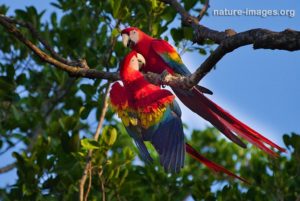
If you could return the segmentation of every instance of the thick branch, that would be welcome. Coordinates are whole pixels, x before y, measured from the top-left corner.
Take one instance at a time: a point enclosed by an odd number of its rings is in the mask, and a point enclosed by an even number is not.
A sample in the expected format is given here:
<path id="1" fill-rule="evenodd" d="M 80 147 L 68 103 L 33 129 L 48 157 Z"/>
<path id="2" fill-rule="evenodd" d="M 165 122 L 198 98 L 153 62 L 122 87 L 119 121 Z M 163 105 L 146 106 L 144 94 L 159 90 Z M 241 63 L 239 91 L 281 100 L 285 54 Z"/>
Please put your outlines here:
<path id="1" fill-rule="evenodd" d="M 150 82 L 157 85 L 163 84 L 161 85 L 167 85 L 178 88 L 185 89 L 189 89 L 196 85 L 217 63 L 217 62 L 221 60 L 224 55 L 230 51 L 220 45 L 213 51 L 210 55 L 193 74 L 188 77 L 180 76 L 174 76 L 170 74 L 164 75 L 166 76 L 161 76 L 161 75 L 149 72 L 145 74 L 145 76 L 149 82 Z"/>
<path id="2" fill-rule="evenodd" d="M 28 24 L 20 21 L 16 21 L 3 15 L 0 15 L 0 24 L 5 27 L 7 31 L 11 33 L 16 39 L 23 43 L 37 55 L 41 59 L 46 62 L 51 64 L 60 69 L 67 72 L 72 76 L 81 77 L 101 79 L 106 79 L 112 81 L 116 81 L 120 79 L 119 74 L 115 73 L 99 71 L 95 69 L 90 69 L 87 64 L 85 64 L 86 68 L 82 68 L 81 69 L 82 65 L 78 66 L 72 66 L 67 63 L 62 57 L 58 56 L 53 57 L 47 54 L 40 49 L 36 46 L 23 35 L 23 34 L 13 25 L 17 23 L 22 25 L 28 28 Z M 174 87 L 181 85 L 174 81 L 179 79 L 178 77 L 174 77 L 170 75 L 169 80 L 165 80 L 164 83 Z M 154 73 L 150 76 L 147 77 L 151 83 L 159 85 L 161 83 L 156 80 L 160 80 L 160 75 Z M 112 45 L 110 47 L 107 52 L 107 57 L 112 54 L 114 43 L 115 45 L 116 40 L 112 40 L 114 41 L 110 41 Z M 34 36 L 37 31 L 31 26 L 29 26 Z M 48 47 L 49 51 L 54 50 L 46 43 L 46 48 Z M 189 89 L 190 84 L 184 87 Z M 186 78 L 182 77 L 181 80 L 186 80 Z M 109 59 L 105 61 L 106 64 Z M 55 59 L 59 57 L 61 59 Z M 119 23 L 117 21 L 117 26 Z"/>
<path id="3" fill-rule="evenodd" d="M 73 76 L 81 77 L 94 78 L 103 79 L 107 79 L 113 81 L 115 81 L 119 79 L 119 77 L 118 73 L 112 73 L 99 71 L 95 69 L 89 69 L 89 68 L 85 61 L 81 61 L 81 63 L 77 66 L 72 66 L 68 64 L 62 62 L 47 54 L 40 49 L 29 40 L 12 24 L 11 19 L 6 17 L 2 15 L 0 15 L 0 24 L 12 35 L 18 40 L 23 43 L 30 49 L 42 60 L 60 69 L 69 73 Z M 86 68 L 82 68 L 83 65 Z"/>
<path id="4" fill-rule="evenodd" d="M 177 0 L 160 0 L 169 4 L 181 15 L 183 24 L 193 27 L 194 31 L 194 37 L 193 41 L 197 43 L 202 44 L 205 39 L 209 39 L 220 45 L 201 65 L 191 77 L 176 77 L 171 75 L 165 76 L 162 81 L 160 75 L 149 73 L 146 76 L 149 81 L 155 84 L 164 84 L 181 88 L 188 89 L 197 84 L 217 63 L 224 55 L 242 46 L 253 44 L 254 49 L 276 49 L 293 51 L 300 50 L 300 32 L 288 29 L 281 32 L 275 32 L 264 29 L 254 29 L 239 33 L 237 33 L 231 29 L 226 30 L 222 32 L 210 29 L 204 26 L 199 24 L 199 21 L 209 7 L 209 0 L 207 0 L 202 10 L 197 18 L 188 13 Z M 44 61 L 49 63 L 69 73 L 73 76 L 92 78 L 107 79 L 113 81 L 119 80 L 119 74 L 117 73 L 104 72 L 89 68 L 85 60 L 78 63 L 75 62 L 78 66 L 69 65 L 70 63 L 59 56 L 38 34 L 30 24 L 20 22 L 4 16 L 0 14 L 0 23 L 17 39 L 26 45 L 38 56 Z M 27 27 L 39 40 L 51 54 L 53 58 L 41 50 L 27 39 L 18 31 L 16 27 L 11 24 L 18 24 Z"/>
<path id="5" fill-rule="evenodd" d="M 194 37 L 193 42 L 197 43 L 202 44 L 205 39 L 209 39 L 220 45 L 211 54 L 192 75 L 187 78 L 178 78 L 170 76 L 168 77 L 166 76 L 162 81 L 163 84 L 173 84 L 177 83 L 178 86 L 188 89 L 197 84 L 226 54 L 240 47 L 247 45 L 253 44 L 253 49 L 275 49 L 293 51 L 300 50 L 300 32 L 295 30 L 287 29 L 281 32 L 276 32 L 264 29 L 252 29 L 244 32 L 236 33 L 233 29 L 228 29 L 223 32 L 218 31 L 210 29 L 204 26 L 199 24 L 199 18 L 190 15 L 177 0 L 160 0 L 170 5 L 181 15 L 183 24 L 190 26 L 194 29 Z M 208 6 L 208 1 L 206 1 L 206 2 Z"/>
<path id="6" fill-rule="evenodd" d="M 182 6 L 177 0 L 161 0 L 164 2 L 169 4 L 181 15 L 183 24 L 194 27 L 194 42 L 202 44 L 204 39 L 209 39 L 213 41 L 217 44 L 222 44 L 225 48 L 233 50 L 242 46 L 253 44 L 254 49 L 260 49 L 258 48 L 267 49 L 273 49 L 286 50 L 291 51 L 300 50 L 300 32 L 295 30 L 287 29 L 281 32 L 276 32 L 264 29 L 252 29 L 244 32 L 238 33 L 231 29 L 228 29 L 223 32 L 211 29 L 199 24 L 199 20 L 195 17 L 191 16 Z"/>
<path id="7" fill-rule="evenodd" d="M 47 41 L 43 39 L 36 29 L 35 29 L 31 23 L 17 20 L 12 18 L 7 17 L 1 14 L 0 15 L 0 16 L 8 22 L 12 24 L 16 24 L 27 28 L 36 39 L 42 43 L 46 50 L 48 50 L 53 58 L 54 58 L 61 62 L 72 66 L 76 64 L 81 66 L 80 62 L 70 61 L 62 57 L 54 51 L 54 49 L 49 45 Z M 83 66 L 82 66 L 83 68 L 85 67 Z M 84 64 L 83 62 L 82 64 Z"/>

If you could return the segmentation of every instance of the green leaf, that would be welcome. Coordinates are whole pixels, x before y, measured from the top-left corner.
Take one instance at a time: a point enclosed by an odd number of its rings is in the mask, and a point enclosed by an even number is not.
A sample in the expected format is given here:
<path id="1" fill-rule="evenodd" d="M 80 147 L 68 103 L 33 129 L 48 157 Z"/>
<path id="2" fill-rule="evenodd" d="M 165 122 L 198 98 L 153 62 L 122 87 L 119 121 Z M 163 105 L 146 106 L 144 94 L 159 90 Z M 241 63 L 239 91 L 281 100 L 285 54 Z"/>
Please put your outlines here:
<path id="1" fill-rule="evenodd" d="M 63 9 L 62 6 L 56 3 L 52 2 L 50 2 L 51 5 L 57 8 L 62 9 Z"/>
<path id="2" fill-rule="evenodd" d="M 288 135 L 286 134 L 283 136 L 283 140 L 286 146 L 288 147 L 291 143 L 290 139 L 292 138 Z"/>
<path id="3" fill-rule="evenodd" d="M 81 142 L 81 144 L 84 149 L 89 150 L 100 149 L 101 147 L 101 145 L 96 141 L 92 139 L 84 138 L 86 139 L 82 139 Z"/>
<path id="4" fill-rule="evenodd" d="M 57 15 L 54 11 L 51 15 L 51 22 L 54 27 L 57 27 L 58 23 L 57 25 Z"/>
<path id="5" fill-rule="evenodd" d="M 199 53 L 202 55 L 206 55 L 207 53 L 205 49 L 203 48 L 199 48 Z"/>
<path id="6" fill-rule="evenodd" d="M 119 35 L 121 33 L 117 30 L 119 29 L 116 29 L 116 28 L 112 30 L 112 37 L 115 37 Z"/>
<path id="7" fill-rule="evenodd" d="M 16 80 L 17 84 L 22 85 L 26 83 L 27 77 L 26 79 L 26 74 L 23 73 L 19 75 Z"/>
<path id="8" fill-rule="evenodd" d="M 80 87 L 81 90 L 86 94 L 91 95 L 95 94 L 96 90 L 94 89 L 96 88 L 89 84 L 82 84 Z"/>
<path id="9" fill-rule="evenodd" d="M 102 138 L 107 145 L 111 146 L 115 143 L 117 136 L 117 130 L 113 127 L 106 126 L 108 127 L 104 127 L 103 132 Z"/>
<path id="10" fill-rule="evenodd" d="M 188 27 L 184 27 L 183 30 L 183 32 L 185 39 L 192 40 L 193 38 L 193 28 Z"/>
<path id="11" fill-rule="evenodd" d="M 117 167 L 117 168 L 114 175 L 115 178 L 119 178 L 120 171 L 120 167 Z"/>
<path id="12" fill-rule="evenodd" d="M 185 0 L 184 3 L 184 7 L 186 10 L 190 10 L 193 6 L 194 7 L 197 2 L 197 0 Z"/>
<path id="13" fill-rule="evenodd" d="M 170 6 L 169 6 L 165 8 L 163 14 L 162 13 L 161 18 L 167 21 L 168 22 L 172 21 L 172 19 L 173 21 L 176 15 L 176 11 Z"/>
<path id="14" fill-rule="evenodd" d="M 151 0 L 152 5 L 152 9 L 154 9 L 158 6 L 157 1 L 158 0 Z"/>
<path id="15" fill-rule="evenodd" d="M 11 106 L 14 117 L 17 121 L 19 121 L 21 117 L 20 113 L 16 107 L 14 106 L 16 105 L 13 105 Z"/>
<path id="16" fill-rule="evenodd" d="M 172 30 L 171 28 L 171 33 L 172 37 L 175 42 L 178 42 L 183 39 L 184 35 L 183 30 L 181 29 L 177 29 L 173 28 Z"/>
<path id="17" fill-rule="evenodd" d="M 108 180 L 111 180 L 113 178 L 114 174 L 114 170 L 111 170 L 108 177 Z"/>
<path id="18" fill-rule="evenodd" d="M 81 119 L 87 119 L 87 118 L 89 115 L 92 109 L 92 107 L 88 105 L 85 107 L 84 107 L 80 114 Z"/>
<path id="19" fill-rule="evenodd" d="M 119 10 L 121 6 L 122 0 L 112 0 L 108 1 L 110 2 L 112 9 L 113 13 L 113 17 L 117 18 L 118 16 Z"/>
<path id="20" fill-rule="evenodd" d="M 123 149 L 123 153 L 124 153 L 127 160 L 131 160 L 135 157 L 135 153 L 128 147 L 126 147 Z"/>

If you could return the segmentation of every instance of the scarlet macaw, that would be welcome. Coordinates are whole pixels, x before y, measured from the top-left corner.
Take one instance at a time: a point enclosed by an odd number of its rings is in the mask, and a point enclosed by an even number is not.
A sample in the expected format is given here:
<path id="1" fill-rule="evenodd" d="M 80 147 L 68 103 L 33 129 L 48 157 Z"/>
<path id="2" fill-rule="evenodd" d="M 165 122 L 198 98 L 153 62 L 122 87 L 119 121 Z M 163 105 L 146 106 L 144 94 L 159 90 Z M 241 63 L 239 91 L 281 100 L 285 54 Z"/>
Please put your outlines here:
<path id="1" fill-rule="evenodd" d="M 208 121 L 219 130 L 228 138 L 243 148 L 247 147 L 235 134 L 247 140 L 259 148 L 272 156 L 278 156 L 273 150 L 266 146 L 267 144 L 283 152 L 286 150 L 276 144 L 237 119 L 219 106 L 207 98 L 203 93 L 208 93 L 211 91 L 197 85 L 188 91 L 172 87 L 172 89 L 179 98 L 187 107 L 200 116 Z M 175 49 L 166 41 L 160 39 L 156 39 L 151 37 L 135 27 L 125 28 L 121 33 L 124 46 L 129 47 L 145 57 L 146 63 L 141 70 L 145 72 L 152 72 L 161 74 L 166 71 L 174 75 L 179 74 L 179 75 L 188 76 L 192 74 L 190 72 L 184 64 L 180 56 Z"/>
<path id="2" fill-rule="evenodd" d="M 245 182 L 248 182 L 219 165 L 203 157 L 194 149 L 188 144 L 184 142 L 184 135 L 181 117 L 181 111 L 178 105 L 174 99 L 174 95 L 169 91 L 152 84 L 147 81 L 139 70 L 139 60 L 143 62 L 145 61 L 143 57 L 134 51 L 132 51 L 125 57 L 120 66 L 120 75 L 123 86 L 118 82 L 113 84 L 110 93 L 110 102 L 113 108 L 121 119 L 128 133 L 133 139 L 140 152 L 142 159 L 149 164 L 153 161 L 145 145 L 144 141 L 150 141 L 158 153 L 160 158 L 160 163 L 167 172 L 179 172 L 184 165 L 185 151 L 195 159 L 212 169 L 218 172 L 223 172 L 231 176 L 239 179 Z"/>

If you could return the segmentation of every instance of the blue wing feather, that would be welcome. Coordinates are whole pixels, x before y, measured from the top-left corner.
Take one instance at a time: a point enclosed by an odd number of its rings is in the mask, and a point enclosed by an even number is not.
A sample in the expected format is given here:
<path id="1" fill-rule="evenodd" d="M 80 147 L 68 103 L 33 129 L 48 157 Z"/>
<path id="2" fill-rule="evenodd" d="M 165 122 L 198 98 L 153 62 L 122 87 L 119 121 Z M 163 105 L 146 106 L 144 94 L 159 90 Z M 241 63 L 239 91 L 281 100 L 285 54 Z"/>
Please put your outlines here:
<path id="1" fill-rule="evenodd" d="M 158 127 L 152 135 L 151 142 L 154 146 L 160 156 L 160 162 L 167 172 L 179 172 L 181 167 L 183 167 L 184 163 L 184 155 L 185 151 L 184 136 L 182 124 L 180 117 L 178 117 L 176 113 L 172 111 L 169 106 L 165 114 L 163 120 L 160 122 Z"/>
<path id="2" fill-rule="evenodd" d="M 143 161 L 149 164 L 153 162 L 153 160 L 149 153 L 145 144 L 143 140 L 140 136 L 136 130 L 133 126 L 127 126 L 129 127 L 125 127 L 128 133 L 133 139 L 141 155 Z"/>
<path id="3" fill-rule="evenodd" d="M 177 101 L 174 99 L 173 103 L 171 105 L 171 110 L 176 113 L 176 115 L 180 118 L 182 114 L 180 107 Z"/>

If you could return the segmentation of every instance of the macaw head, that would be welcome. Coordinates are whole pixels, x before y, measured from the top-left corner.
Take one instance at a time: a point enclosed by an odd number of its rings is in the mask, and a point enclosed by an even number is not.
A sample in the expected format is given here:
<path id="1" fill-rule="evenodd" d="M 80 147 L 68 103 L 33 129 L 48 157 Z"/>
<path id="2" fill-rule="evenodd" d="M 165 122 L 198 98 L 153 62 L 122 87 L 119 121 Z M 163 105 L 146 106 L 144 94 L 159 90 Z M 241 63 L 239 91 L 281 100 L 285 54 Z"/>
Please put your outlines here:
<path id="1" fill-rule="evenodd" d="M 141 34 L 144 33 L 137 28 L 135 27 L 128 27 L 130 28 L 123 29 L 121 33 L 122 37 L 123 45 L 126 47 L 132 48 L 138 43 L 141 38 Z"/>
<path id="2" fill-rule="evenodd" d="M 122 79 L 128 75 L 130 75 L 130 73 L 139 71 L 142 66 L 145 65 L 146 62 L 144 57 L 140 54 L 135 51 L 131 51 L 131 52 L 127 54 L 123 60 L 120 65 L 120 71 L 121 77 Z"/>

